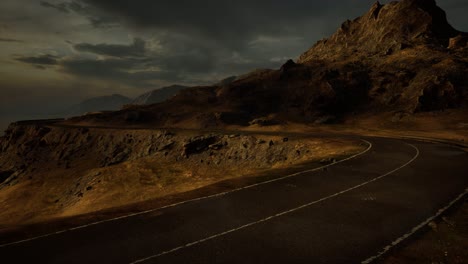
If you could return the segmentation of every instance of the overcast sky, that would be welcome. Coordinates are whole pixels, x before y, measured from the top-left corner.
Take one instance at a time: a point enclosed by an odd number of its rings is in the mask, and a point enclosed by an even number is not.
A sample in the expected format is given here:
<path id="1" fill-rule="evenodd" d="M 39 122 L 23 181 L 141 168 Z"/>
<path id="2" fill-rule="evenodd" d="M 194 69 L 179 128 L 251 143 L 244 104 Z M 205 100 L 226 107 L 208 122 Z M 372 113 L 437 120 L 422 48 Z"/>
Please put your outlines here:
<path id="1" fill-rule="evenodd" d="M 131 97 L 162 86 L 176 83 L 189 85 L 208 84 L 232 75 L 244 73 L 257 68 L 277 68 L 289 58 L 296 58 L 316 41 L 333 33 L 344 20 L 355 18 L 368 10 L 375 0 L 270 0 L 238 0 L 234 1 L 212 0 L 59 0 L 0 0 L 0 119 L 51 112 L 89 97 L 117 93 Z M 468 31 L 468 0 L 438 0 L 439 5 L 447 11 L 450 23 L 459 30 Z"/>

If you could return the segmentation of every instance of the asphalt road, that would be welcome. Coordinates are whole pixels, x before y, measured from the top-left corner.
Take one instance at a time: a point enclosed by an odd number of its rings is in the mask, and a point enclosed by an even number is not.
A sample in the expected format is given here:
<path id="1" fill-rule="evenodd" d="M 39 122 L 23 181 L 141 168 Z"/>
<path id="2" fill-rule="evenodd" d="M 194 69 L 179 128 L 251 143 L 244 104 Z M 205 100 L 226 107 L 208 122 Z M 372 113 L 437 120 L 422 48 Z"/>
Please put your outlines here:
<path id="1" fill-rule="evenodd" d="M 216 196 L 197 200 L 135 216 L 128 217 L 23 242 L 0 246 L 0 263 L 359 263 L 379 254 L 386 246 L 402 237 L 465 192 L 468 185 L 468 156 L 466 152 L 446 145 L 414 141 L 379 138 L 363 138 L 370 143 L 369 149 L 360 155 L 322 169 L 302 173 Z"/>

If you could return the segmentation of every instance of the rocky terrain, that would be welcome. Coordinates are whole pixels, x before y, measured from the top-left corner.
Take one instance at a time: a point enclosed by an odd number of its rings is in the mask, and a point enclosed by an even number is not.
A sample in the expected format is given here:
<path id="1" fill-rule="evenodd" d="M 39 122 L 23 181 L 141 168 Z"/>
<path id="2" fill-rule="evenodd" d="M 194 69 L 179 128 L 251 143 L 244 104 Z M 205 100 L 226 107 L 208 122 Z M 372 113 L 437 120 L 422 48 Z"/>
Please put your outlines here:
<path id="1" fill-rule="evenodd" d="M 346 21 L 334 35 L 317 43 L 302 55 L 297 62 L 290 60 L 277 70 L 259 70 L 239 77 L 229 82 L 212 86 L 189 88 L 167 101 L 156 105 L 139 107 L 117 112 L 76 118 L 68 121 L 69 124 L 141 125 L 184 127 L 221 127 L 229 125 L 246 126 L 255 119 L 270 120 L 274 123 L 289 122 L 308 124 L 339 123 L 364 113 L 391 113 L 393 118 L 416 113 L 437 111 L 449 109 L 467 109 L 468 101 L 468 35 L 455 29 L 449 25 L 444 11 L 437 6 L 434 0 L 404 0 L 383 5 L 377 2 L 366 14 L 352 21 Z"/>
<path id="2" fill-rule="evenodd" d="M 191 190 L 227 179 L 258 174 L 266 171 L 318 160 L 327 163 L 342 156 L 357 152 L 365 147 L 351 140 L 290 138 L 258 134 L 230 134 L 186 131 L 79 128 L 57 127 L 52 125 L 23 122 L 10 125 L 4 137 L 0 139 L 0 205 L 2 209 L 0 213 L 0 228 L 49 219 L 55 217 L 71 216 L 124 205 Z"/>

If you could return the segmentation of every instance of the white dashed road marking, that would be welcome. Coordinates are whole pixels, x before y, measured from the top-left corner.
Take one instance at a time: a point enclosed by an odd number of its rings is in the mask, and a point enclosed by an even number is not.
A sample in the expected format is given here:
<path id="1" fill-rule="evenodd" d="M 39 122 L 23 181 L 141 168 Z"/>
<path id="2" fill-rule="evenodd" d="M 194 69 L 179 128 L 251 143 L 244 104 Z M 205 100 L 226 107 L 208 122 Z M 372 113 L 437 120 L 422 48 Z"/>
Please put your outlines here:
<path id="1" fill-rule="evenodd" d="M 381 257 L 389 251 L 394 247 L 401 243 L 408 238 L 417 232 L 444 213 L 447 210 L 460 200 L 467 195 L 468 195 L 468 189 L 465 189 L 465 191 L 452 201 L 446 206 L 437 211 L 437 213 L 418 225 L 414 227 L 411 231 L 405 234 L 399 238 L 395 240 L 376 255 L 368 258 L 360 263 L 364 264 L 369 264 L 375 261 Z"/>

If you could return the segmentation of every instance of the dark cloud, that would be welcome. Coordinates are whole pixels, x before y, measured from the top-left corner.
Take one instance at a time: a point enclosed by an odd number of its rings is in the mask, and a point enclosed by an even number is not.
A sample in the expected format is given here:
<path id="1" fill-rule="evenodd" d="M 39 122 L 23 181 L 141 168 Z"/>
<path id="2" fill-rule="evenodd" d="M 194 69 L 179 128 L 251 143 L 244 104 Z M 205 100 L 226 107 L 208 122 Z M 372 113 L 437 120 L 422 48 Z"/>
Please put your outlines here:
<path id="1" fill-rule="evenodd" d="M 136 37 L 131 45 L 120 45 L 103 43 L 99 44 L 80 43 L 73 46 L 76 51 L 109 56 L 114 58 L 96 59 L 69 59 L 62 62 L 63 70 L 70 74 L 112 80 L 118 80 L 127 82 L 137 82 L 138 86 L 152 80 L 179 81 L 191 80 L 197 75 L 211 73 L 216 69 L 217 57 L 220 53 L 215 51 L 213 47 L 199 43 L 194 43 L 192 39 L 168 37 L 161 37 L 161 51 L 155 51 L 147 48 L 148 44 L 145 40 Z"/>
<path id="2" fill-rule="evenodd" d="M 116 78 L 121 79 L 122 75 L 126 75 L 130 69 L 132 69 L 138 65 L 137 61 L 126 59 L 109 59 L 105 60 L 85 59 L 66 59 L 61 62 L 62 70 L 67 73 L 80 76 L 85 76 L 106 79 L 112 79 Z"/>
<path id="3" fill-rule="evenodd" d="M 99 80 L 105 80 L 109 82 L 120 83 L 135 87 L 152 87 L 154 82 L 161 81 L 168 83 L 189 83 L 193 85 L 204 84 L 210 84 L 216 81 L 232 74 L 243 74 L 253 69 L 277 66 L 279 62 L 263 61 L 232 61 L 226 65 L 220 64 L 216 60 L 214 55 L 205 56 L 201 50 L 199 54 L 184 55 L 180 54 L 170 54 L 153 57 L 142 57 L 138 58 L 134 57 L 99 59 L 88 59 L 72 58 L 61 60 L 59 63 L 60 70 L 65 73 L 72 75 L 81 79 L 89 78 Z M 206 76 L 212 74 L 219 77 L 214 80 L 207 80 Z"/>
<path id="4" fill-rule="evenodd" d="M 151 58 L 151 65 L 163 68 L 171 71 L 185 73 L 207 73 L 213 71 L 219 58 L 223 52 L 210 45 L 206 45 L 203 43 L 195 43 L 189 40 L 182 40 L 178 41 L 174 39 L 165 39 L 162 43 L 164 51 Z"/>
<path id="5" fill-rule="evenodd" d="M 207 73 L 211 72 L 215 69 L 216 65 L 216 58 L 209 51 L 203 50 L 196 50 L 190 54 L 179 54 L 169 55 L 154 61 L 154 64 L 170 71 L 184 73 L 194 74 L 203 73 Z"/>
<path id="6" fill-rule="evenodd" d="M 354 18 L 361 15 L 369 9 L 376 0 L 346 0 L 334 1 L 312 0 L 294 0 L 290 1 L 278 0 L 244 0 L 230 1 L 208 0 L 193 1 L 179 0 L 135 0 L 130 3 L 126 0 L 80 0 L 83 5 L 94 8 L 96 16 L 111 17 L 120 23 L 125 23 L 133 27 L 175 32 L 196 38 L 238 51 L 245 50 L 248 43 L 260 35 L 280 37 L 291 36 L 304 38 L 303 50 L 316 41 L 333 33 L 344 20 Z M 438 0 L 439 4 L 455 15 L 450 20 L 462 25 L 461 30 L 467 30 L 468 24 L 462 13 L 467 11 L 468 6 L 465 0 Z M 297 50 L 296 54 L 305 51 Z M 384 0 L 384 4 L 390 0 Z"/>
<path id="7" fill-rule="evenodd" d="M 130 31 L 155 32 L 154 36 L 161 48 L 156 52 L 150 49 L 148 39 L 134 38 L 133 43 L 126 45 L 109 43 L 105 41 L 101 43 L 87 43 L 71 44 L 77 52 L 109 56 L 115 58 L 102 60 L 88 59 L 71 59 L 61 62 L 62 69 L 69 74 L 98 78 L 105 80 L 119 80 L 131 84 L 132 80 L 138 86 L 154 78 L 162 78 L 168 81 L 183 81 L 212 76 L 239 74 L 258 68 L 277 68 L 288 58 L 295 58 L 310 47 L 314 42 L 333 33 L 344 20 L 354 18 L 366 12 L 375 0 L 357 1 L 353 0 L 331 1 L 307 0 L 296 0 L 287 2 L 276 0 L 261 0 L 257 1 L 243 0 L 229 2 L 213 0 L 192 1 L 178 0 L 135 0 L 130 3 L 125 0 L 75 0 L 51 4 L 42 0 L 41 5 L 67 13 L 75 13 L 86 17 L 94 27 L 100 28 L 115 25 L 126 25 Z M 459 9 L 461 4 L 459 0 L 446 1 Z"/>
<path id="8" fill-rule="evenodd" d="M 312 0 L 295 0 L 291 1 L 269 0 L 260 0 L 256 1 L 246 0 L 231 1 L 207 0 L 196 1 L 176 0 L 135 0 L 130 4 L 125 0 L 80 0 L 81 5 L 94 8 L 95 14 L 110 17 L 133 28 L 167 33 L 156 35 L 165 50 L 157 56 L 148 55 L 155 65 L 171 72 L 176 72 L 180 76 L 217 73 L 236 74 L 251 70 L 255 67 L 278 67 L 287 58 L 295 58 L 305 51 L 316 41 L 333 33 L 343 21 L 363 15 L 376 0 L 357 1 L 353 0 L 330 1 Z M 459 0 L 444 1 L 444 5 L 460 10 L 464 6 L 466 11 L 467 4 Z M 107 46 L 99 46 L 106 50 L 111 47 Z"/>
<path id="9" fill-rule="evenodd" d="M 66 3 L 53 4 L 45 1 L 40 1 L 40 5 L 44 7 L 51 8 L 58 10 L 58 11 L 66 13 L 70 13 L 70 10 L 68 8 Z"/>
<path id="10" fill-rule="evenodd" d="M 19 43 L 23 42 L 22 40 L 7 38 L 0 38 L 0 42 L 15 42 Z"/>
<path id="11" fill-rule="evenodd" d="M 234 48 L 243 47 L 247 42 L 260 34 L 267 35 L 291 35 L 306 34 L 305 28 L 310 27 L 315 28 L 316 19 L 324 19 L 322 27 L 333 29 L 337 27 L 335 19 L 351 18 L 359 14 L 357 10 L 362 11 L 362 7 L 369 7 L 374 0 L 359 1 L 351 0 L 344 0 L 339 2 L 339 8 L 336 1 L 300 0 L 293 1 L 265 0 L 253 1 L 249 0 L 228 1 L 211 0 L 197 1 L 172 0 L 168 1 L 136 0 L 130 4 L 125 0 L 83 0 L 86 4 L 96 7 L 104 13 L 111 14 L 137 27 L 152 28 L 177 31 L 190 35 L 196 35 L 204 38 L 208 41 L 215 41 Z M 335 12 L 333 19 L 326 18 L 327 14 Z"/>
<path id="12" fill-rule="evenodd" d="M 87 17 L 88 19 L 95 28 L 106 28 L 119 26 L 119 21 L 114 16 L 101 12 L 92 6 L 81 3 L 77 1 L 73 1 L 66 4 L 68 9 L 74 12 L 83 16 Z"/>
<path id="13" fill-rule="evenodd" d="M 149 86 L 151 81 L 159 80 L 174 81 L 180 79 L 179 73 L 162 70 L 151 70 L 148 68 L 148 64 L 153 64 L 147 59 L 142 59 L 126 58 L 120 59 L 114 59 L 99 60 L 89 59 L 67 59 L 60 62 L 61 70 L 66 73 L 76 76 L 110 81 L 115 82 L 123 82 L 123 83 L 135 86 Z"/>
<path id="14" fill-rule="evenodd" d="M 210 46 L 194 43 L 189 40 L 164 39 L 161 43 L 162 46 L 160 51 L 151 50 L 147 48 L 147 42 L 138 38 L 130 45 L 100 44 L 94 44 L 83 43 L 74 45 L 75 50 L 82 52 L 88 52 L 99 55 L 106 55 L 111 57 L 100 59 L 87 59 L 73 58 L 63 60 L 60 64 L 66 73 L 78 76 L 84 76 L 115 81 L 123 81 L 129 85 L 133 84 L 139 86 L 143 86 L 148 84 L 148 82 L 160 80 L 168 82 L 186 82 L 190 81 L 200 83 L 199 79 L 203 79 L 204 75 L 213 73 L 220 70 L 219 59 L 218 57 L 225 54 L 216 50 Z"/>
<path id="15" fill-rule="evenodd" d="M 271 61 L 276 52 L 254 51 L 240 53 L 213 43 L 207 42 L 202 39 L 178 34 L 163 34 L 157 36 L 157 50 L 152 50 L 149 42 L 139 38 L 134 39 L 133 43 L 128 45 L 121 45 L 104 43 L 98 44 L 83 43 L 72 45 L 76 51 L 109 56 L 114 58 L 94 59 L 67 59 L 61 63 L 63 71 L 69 74 L 82 77 L 89 77 L 99 79 L 124 82 L 129 85 L 144 86 L 150 82 L 160 80 L 168 82 L 179 82 L 198 84 L 208 84 L 206 76 L 218 76 L 216 78 L 221 78 L 235 74 L 241 74 L 257 68 L 277 67 L 289 58 L 282 58 L 276 61 Z M 211 82 L 218 81 L 214 78 Z"/>
<path id="16" fill-rule="evenodd" d="M 19 57 L 15 58 L 15 60 L 21 62 L 29 64 L 31 64 L 40 68 L 42 68 L 46 66 L 52 66 L 57 65 L 59 61 L 59 57 L 52 55 L 47 54 L 45 55 L 36 56 L 24 57 Z"/>
<path id="17" fill-rule="evenodd" d="M 110 16 L 98 10 L 91 5 L 88 5 L 82 2 L 75 0 L 70 2 L 60 2 L 56 4 L 45 1 L 41 1 L 40 5 L 47 8 L 52 8 L 64 13 L 75 13 L 83 16 L 87 18 L 95 28 L 103 28 L 114 27 L 119 25 L 118 21 L 116 20 L 114 16 Z"/>
<path id="18" fill-rule="evenodd" d="M 104 18 L 109 21 L 115 21 L 138 31 L 155 32 L 154 37 L 159 43 L 161 50 L 156 53 L 148 51 L 144 41 L 134 43 L 130 45 L 100 44 L 81 43 L 73 47 L 78 51 L 123 58 L 133 56 L 148 59 L 145 63 L 139 62 L 138 67 L 142 70 L 155 67 L 161 70 L 168 79 L 183 78 L 177 81 L 205 79 L 209 76 L 226 76 L 248 72 L 257 68 L 279 67 L 288 58 L 295 58 L 317 40 L 334 31 L 343 20 L 362 14 L 363 7 L 368 8 L 374 0 L 359 1 L 345 0 L 340 3 L 341 7 L 337 9 L 335 4 L 324 1 L 299 0 L 286 2 L 277 0 L 269 1 L 264 0 L 256 1 L 241 0 L 228 2 L 211 0 L 199 1 L 188 1 L 176 0 L 166 1 L 136 0 L 131 2 L 120 0 L 82 0 L 72 2 L 88 11 L 92 9 L 93 16 L 86 15 L 95 19 Z M 75 74 L 84 74 L 83 70 L 74 68 L 69 71 Z M 161 76 L 150 71 L 147 78 Z M 105 72 L 105 79 L 118 74 Z M 134 64 L 126 72 L 134 72 Z M 124 77 L 132 79 L 134 74 L 130 76 L 120 73 Z M 339 12 L 330 18 L 328 13 Z"/>
<path id="19" fill-rule="evenodd" d="M 145 46 L 146 45 L 145 41 L 140 38 L 135 38 L 132 44 L 128 45 L 104 44 L 99 44 L 95 45 L 86 43 L 82 43 L 74 45 L 74 49 L 78 51 L 92 53 L 100 55 L 104 55 L 118 57 L 130 57 L 135 56 L 139 57 L 144 56 L 146 51 Z"/>

